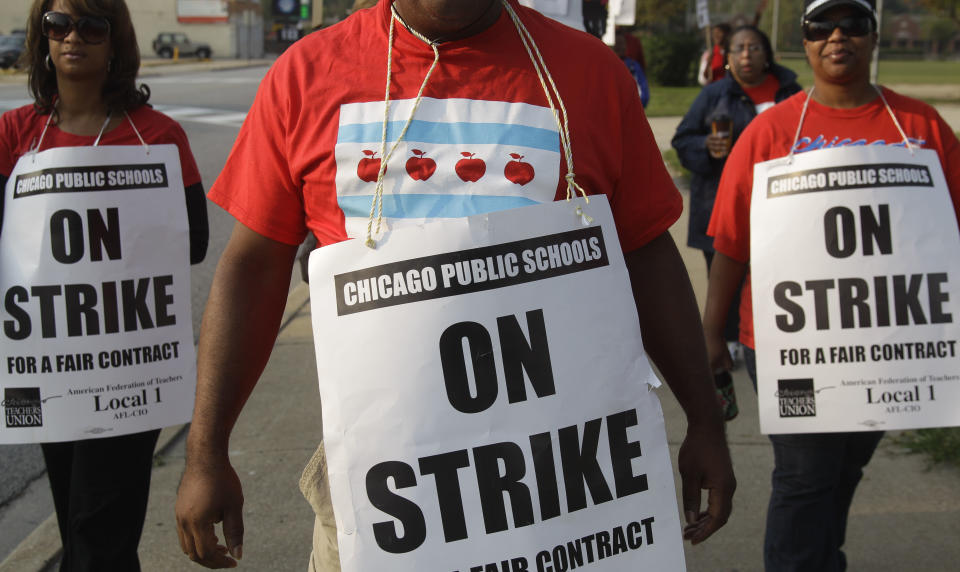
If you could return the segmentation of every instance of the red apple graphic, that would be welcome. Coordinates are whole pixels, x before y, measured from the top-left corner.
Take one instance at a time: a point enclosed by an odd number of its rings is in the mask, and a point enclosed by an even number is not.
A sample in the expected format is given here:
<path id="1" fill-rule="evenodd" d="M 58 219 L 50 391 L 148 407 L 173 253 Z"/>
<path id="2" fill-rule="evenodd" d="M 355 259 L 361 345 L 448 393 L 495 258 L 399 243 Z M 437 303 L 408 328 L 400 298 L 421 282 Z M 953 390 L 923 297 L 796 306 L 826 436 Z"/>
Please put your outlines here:
<path id="1" fill-rule="evenodd" d="M 366 182 L 375 182 L 377 179 L 381 165 L 381 159 L 375 158 L 376 152 L 369 150 L 363 150 L 363 154 L 366 155 L 366 158 L 361 159 L 357 168 L 357 174 L 360 179 Z"/>
<path id="2" fill-rule="evenodd" d="M 405 166 L 406 170 L 413 180 L 426 180 L 432 176 L 436 169 L 436 164 L 433 159 L 425 157 L 425 152 L 418 149 L 413 149 L 412 153 L 417 156 L 408 159 Z"/>
<path id="3" fill-rule="evenodd" d="M 461 155 L 465 158 L 458 161 L 455 166 L 455 170 L 459 178 L 466 182 L 475 182 L 484 176 L 486 168 L 486 164 L 482 159 L 474 158 L 475 154 L 467 152 L 461 152 Z"/>
<path id="4" fill-rule="evenodd" d="M 529 163 L 521 161 L 525 156 L 515 153 L 510 153 L 510 157 L 514 160 L 507 163 L 504 169 L 504 176 L 513 183 L 523 186 L 533 180 L 535 173 L 533 166 Z"/>

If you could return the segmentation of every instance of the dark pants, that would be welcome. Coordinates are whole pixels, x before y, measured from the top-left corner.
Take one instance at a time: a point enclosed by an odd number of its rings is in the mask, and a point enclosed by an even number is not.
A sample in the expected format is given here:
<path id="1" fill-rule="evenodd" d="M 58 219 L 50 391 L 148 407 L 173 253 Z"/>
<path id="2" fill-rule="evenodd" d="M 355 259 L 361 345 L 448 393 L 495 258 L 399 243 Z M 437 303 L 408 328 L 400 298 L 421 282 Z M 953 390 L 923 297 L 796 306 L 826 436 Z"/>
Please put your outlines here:
<path id="1" fill-rule="evenodd" d="M 864 432 L 769 435 L 774 448 L 775 466 L 772 476 L 772 490 L 768 508 L 764 549 L 764 563 L 766 572 L 840 572 L 847 569 L 846 559 L 842 549 L 850 506 L 857 486 L 863 475 L 863 469 L 870 460 L 884 433 L 877 431 Z M 756 367 L 755 352 L 749 348 L 744 348 L 747 369 L 756 389 Z"/>
<path id="2" fill-rule="evenodd" d="M 145 516 L 149 492 L 153 454 L 160 430 L 152 430 L 147 432 L 108 438 L 43 444 L 42 448 L 53 495 L 63 549 L 60 571 L 140 571 L 137 551 Z"/>
<path id="3" fill-rule="evenodd" d="M 584 0 L 582 7 L 582 11 L 584 27 L 587 32 L 599 38 L 605 33 L 608 15 L 607 8 L 598 0 Z"/>

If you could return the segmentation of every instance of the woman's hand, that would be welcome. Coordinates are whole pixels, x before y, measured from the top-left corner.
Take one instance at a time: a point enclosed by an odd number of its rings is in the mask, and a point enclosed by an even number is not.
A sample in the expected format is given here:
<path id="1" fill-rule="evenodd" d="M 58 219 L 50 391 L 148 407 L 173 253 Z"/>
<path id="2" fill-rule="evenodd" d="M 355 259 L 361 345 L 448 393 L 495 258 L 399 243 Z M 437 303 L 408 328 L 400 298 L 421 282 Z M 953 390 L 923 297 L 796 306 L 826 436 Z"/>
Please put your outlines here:
<path id="1" fill-rule="evenodd" d="M 726 157 L 729 153 L 731 144 L 731 141 L 729 137 L 717 134 L 708 134 L 705 141 L 707 150 L 711 157 L 718 159 Z"/>

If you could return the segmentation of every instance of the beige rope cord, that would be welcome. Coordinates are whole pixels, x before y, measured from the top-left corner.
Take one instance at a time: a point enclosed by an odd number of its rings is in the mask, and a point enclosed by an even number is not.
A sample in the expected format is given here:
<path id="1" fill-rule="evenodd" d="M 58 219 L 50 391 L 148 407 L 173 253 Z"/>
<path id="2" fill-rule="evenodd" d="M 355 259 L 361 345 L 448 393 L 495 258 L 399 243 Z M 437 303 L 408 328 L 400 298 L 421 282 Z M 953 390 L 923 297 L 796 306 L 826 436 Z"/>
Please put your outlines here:
<path id="1" fill-rule="evenodd" d="M 881 90 L 878 85 L 873 85 L 874 89 L 876 90 L 884 104 L 887 111 L 894 123 L 903 139 L 904 145 L 911 153 L 911 155 L 915 155 L 914 149 L 919 147 L 910 142 L 909 138 L 902 127 L 900 123 L 897 119 Z"/>
<path id="2" fill-rule="evenodd" d="M 384 113 L 380 151 L 382 157 L 369 217 L 365 244 L 370 248 L 376 248 L 373 223 L 376 217 L 376 234 L 380 233 L 383 216 L 383 186 L 387 164 L 406 133 L 422 100 L 423 94 L 430 78 L 439 63 L 439 52 L 436 42 L 429 40 L 411 27 L 405 26 L 413 35 L 431 47 L 434 53 L 434 59 L 424 78 L 416 97 L 410 114 L 396 140 L 388 152 L 386 148 L 390 103 L 390 86 L 392 78 L 392 51 L 394 40 L 395 20 L 402 20 L 392 4 L 388 37 L 387 68 Z M 578 191 L 589 204 L 588 194 L 575 180 L 572 146 L 570 140 L 568 116 L 565 106 L 554 81 L 533 38 L 507 0 L 500 0 L 513 22 L 537 74 L 558 127 L 558 132 L 567 168 L 566 181 L 568 202 Z M 593 220 L 578 206 L 575 212 L 589 223 Z"/>
<path id="3" fill-rule="evenodd" d="M 50 113 L 47 120 L 35 145 L 27 152 L 31 154 L 32 161 L 36 162 L 36 154 L 39 150 L 48 129 L 52 122 L 53 113 Z M 93 148 L 98 146 L 111 120 L 112 114 L 108 112 L 95 140 L 92 144 Z M 147 156 L 149 154 L 149 146 L 142 137 L 139 131 L 127 112 L 124 110 L 124 115 L 135 133 L 141 144 L 145 148 Z"/>
<path id="4" fill-rule="evenodd" d="M 902 138 L 906 149 L 910 151 L 911 155 L 915 155 L 915 151 L 916 145 L 910 142 L 909 138 L 905 132 L 879 87 L 875 83 L 872 87 L 876 90 L 882 101 L 886 110 L 891 118 Z M 793 142 L 786 158 L 788 163 L 792 163 L 793 158 L 803 124 L 815 87 L 811 87 L 804 102 Z"/>
<path id="5" fill-rule="evenodd" d="M 408 129 L 414 117 L 428 82 L 439 61 L 439 53 L 436 43 L 430 41 L 411 28 L 407 29 L 419 39 L 430 45 L 434 53 L 434 59 L 426 74 L 418 92 L 411 112 L 396 140 L 388 152 L 386 152 L 387 133 L 389 121 L 390 97 L 390 86 L 392 78 L 392 50 L 394 37 L 395 21 L 400 18 L 392 4 L 388 38 L 387 67 L 384 114 L 380 152 L 382 159 L 377 178 L 375 190 L 367 227 L 367 236 L 365 244 L 370 248 L 376 248 L 376 242 L 373 238 L 373 224 L 375 211 L 377 223 L 376 231 L 379 235 L 383 216 L 382 212 L 383 206 L 383 186 L 387 163 L 402 140 Z"/>
<path id="6" fill-rule="evenodd" d="M 557 87 L 532 36 L 526 28 L 516 13 L 506 0 L 501 1 L 517 28 L 525 48 L 534 66 L 550 107 L 553 112 L 558 128 L 562 147 L 568 170 L 565 178 L 567 182 L 567 201 L 571 199 L 574 194 L 574 190 L 579 191 L 586 201 L 590 202 L 585 190 L 576 183 L 573 165 L 573 154 L 569 131 L 569 123 L 566 109 Z M 557 106 L 555 106 L 551 93 L 544 78 L 544 73 L 556 97 Z M 558 105 L 561 113 L 556 112 Z"/>

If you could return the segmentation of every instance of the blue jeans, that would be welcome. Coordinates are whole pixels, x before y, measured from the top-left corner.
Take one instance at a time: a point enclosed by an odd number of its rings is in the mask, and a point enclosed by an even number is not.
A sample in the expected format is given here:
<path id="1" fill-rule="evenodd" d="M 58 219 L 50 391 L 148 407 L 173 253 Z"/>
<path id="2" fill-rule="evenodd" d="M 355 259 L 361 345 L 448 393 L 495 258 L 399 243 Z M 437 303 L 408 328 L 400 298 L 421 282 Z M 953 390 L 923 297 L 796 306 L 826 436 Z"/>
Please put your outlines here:
<path id="1" fill-rule="evenodd" d="M 772 477 L 772 490 L 768 508 L 764 549 L 764 564 L 766 572 L 841 572 L 847 569 L 846 559 L 842 550 L 849 510 L 855 490 L 872 455 L 883 435 L 880 431 L 865 432 L 769 435 L 774 448 L 775 465 Z M 753 349 L 744 347 L 745 365 L 756 390 L 756 357 Z"/>

